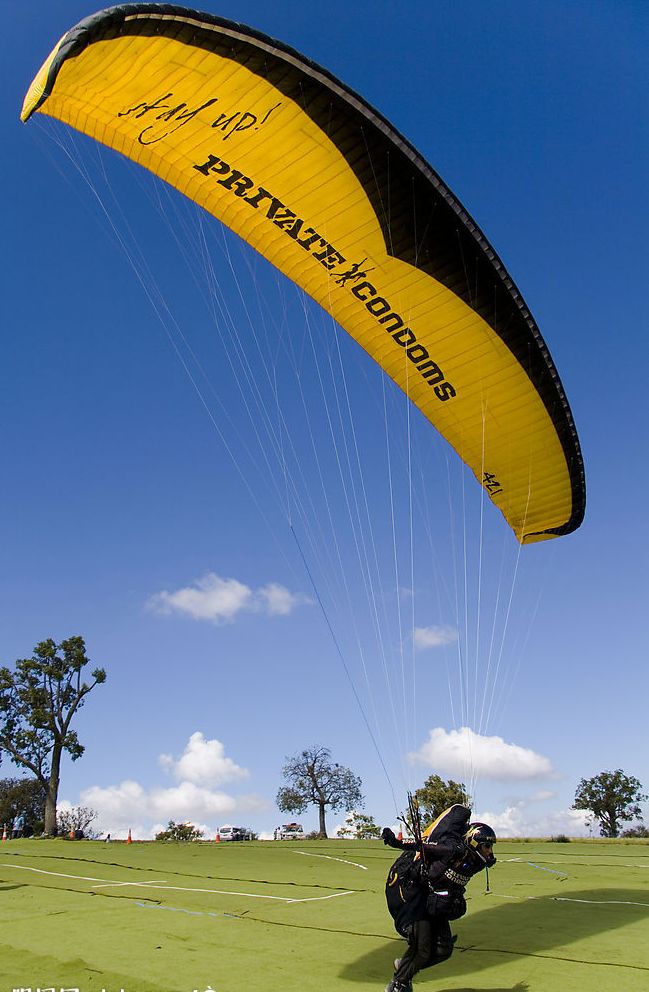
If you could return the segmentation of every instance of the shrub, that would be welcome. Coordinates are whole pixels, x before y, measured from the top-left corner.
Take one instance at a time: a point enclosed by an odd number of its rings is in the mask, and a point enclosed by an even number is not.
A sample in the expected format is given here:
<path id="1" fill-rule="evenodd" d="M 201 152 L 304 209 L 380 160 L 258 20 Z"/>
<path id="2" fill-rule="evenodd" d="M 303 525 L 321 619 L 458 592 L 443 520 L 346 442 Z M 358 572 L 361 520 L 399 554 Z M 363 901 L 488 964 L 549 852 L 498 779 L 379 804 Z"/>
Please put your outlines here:
<path id="1" fill-rule="evenodd" d="M 166 830 L 158 833 L 155 837 L 155 841 L 175 841 L 186 842 L 200 840 L 203 836 L 203 832 L 190 823 L 180 823 L 170 820 Z"/>
<path id="2" fill-rule="evenodd" d="M 643 825 L 639 824 L 622 832 L 621 837 L 624 838 L 649 838 L 649 828 Z"/>
<path id="3" fill-rule="evenodd" d="M 380 835 L 381 831 L 374 821 L 372 817 L 366 815 L 358 812 L 352 811 L 347 816 L 343 825 L 338 832 L 339 838 L 348 838 L 360 840 L 377 839 Z"/>
<path id="4" fill-rule="evenodd" d="M 550 842 L 563 843 L 569 843 L 570 839 L 567 835 L 563 834 L 558 834 L 558 835 L 550 837 Z"/>
<path id="5" fill-rule="evenodd" d="M 57 811 L 57 826 L 58 834 L 68 837 L 73 833 L 75 839 L 83 839 L 83 837 L 90 839 L 96 839 L 98 835 L 90 826 L 97 816 L 96 811 L 90 808 L 78 806 L 72 807 L 68 810 Z"/>

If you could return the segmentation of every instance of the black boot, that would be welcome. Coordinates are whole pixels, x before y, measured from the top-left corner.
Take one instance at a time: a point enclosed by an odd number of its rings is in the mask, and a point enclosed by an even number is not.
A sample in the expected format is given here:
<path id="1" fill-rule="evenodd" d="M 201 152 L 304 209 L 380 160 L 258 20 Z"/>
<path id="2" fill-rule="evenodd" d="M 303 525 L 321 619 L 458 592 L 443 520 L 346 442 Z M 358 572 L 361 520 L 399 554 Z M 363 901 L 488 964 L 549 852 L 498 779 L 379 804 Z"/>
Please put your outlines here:
<path id="1" fill-rule="evenodd" d="M 412 992 L 412 983 L 410 982 L 405 983 L 392 979 L 386 988 L 384 992 Z"/>

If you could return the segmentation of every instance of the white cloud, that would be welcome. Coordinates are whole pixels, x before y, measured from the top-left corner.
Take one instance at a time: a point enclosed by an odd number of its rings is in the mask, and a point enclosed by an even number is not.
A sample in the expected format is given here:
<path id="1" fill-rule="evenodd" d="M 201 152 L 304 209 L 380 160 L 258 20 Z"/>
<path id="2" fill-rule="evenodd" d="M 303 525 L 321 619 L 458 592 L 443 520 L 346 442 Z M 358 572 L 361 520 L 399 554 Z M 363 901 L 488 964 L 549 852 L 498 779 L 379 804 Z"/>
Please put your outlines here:
<path id="1" fill-rule="evenodd" d="M 132 830 L 134 838 L 144 839 L 151 838 L 171 820 L 178 822 L 212 823 L 211 832 L 228 820 L 243 818 L 249 813 L 262 812 L 270 808 L 270 803 L 257 796 L 234 797 L 223 792 L 199 787 L 192 783 L 184 782 L 173 788 L 155 788 L 146 790 L 135 781 L 125 781 L 120 784 L 108 787 L 94 786 L 82 791 L 80 799 L 81 805 L 88 806 L 97 811 L 96 828 L 102 832 L 110 832 L 113 837 L 126 836 L 128 829 Z"/>
<path id="2" fill-rule="evenodd" d="M 453 643 L 457 640 L 457 632 L 454 628 L 444 625 L 434 625 L 426 627 L 415 627 L 414 632 L 414 644 L 417 649 L 423 649 L 442 646 Z"/>
<path id="3" fill-rule="evenodd" d="M 82 791 L 79 804 L 94 809 L 98 815 L 93 828 L 104 833 L 110 833 L 113 838 L 126 837 L 130 828 L 134 839 L 149 839 L 166 826 L 169 820 L 180 822 L 191 822 L 206 830 L 207 837 L 227 821 L 241 820 L 244 826 L 247 815 L 265 812 L 273 807 L 268 800 L 254 794 L 233 796 L 213 786 L 246 777 L 248 772 L 226 756 L 223 744 L 217 740 L 207 740 L 201 732 L 195 732 L 190 737 L 183 753 L 177 761 L 169 755 L 160 755 L 160 764 L 171 772 L 177 779 L 176 786 L 145 788 L 136 781 L 126 780 L 117 785 L 103 786 L 96 785 Z M 65 808 L 69 805 L 63 798 L 58 807 Z"/>
<path id="4" fill-rule="evenodd" d="M 153 595 L 147 602 L 148 608 L 159 614 L 182 614 L 196 620 L 206 620 L 216 623 L 232 621 L 241 612 L 261 612 L 270 616 L 290 614 L 296 606 L 311 603 L 308 597 L 291 592 L 285 587 L 276 583 L 270 583 L 256 591 L 233 578 L 223 578 L 213 573 L 207 573 L 192 584 L 172 592 L 164 590 Z"/>
<path id="5" fill-rule="evenodd" d="M 480 810 L 474 818 L 490 824 L 498 837 L 549 837 L 561 834 L 574 837 L 587 836 L 588 832 L 585 822 L 587 814 L 581 811 L 571 809 L 550 811 L 544 814 L 535 809 L 528 811 L 526 801 L 522 800 L 507 807 L 500 813 Z"/>
<path id="6" fill-rule="evenodd" d="M 276 583 L 270 583 L 259 590 L 258 595 L 258 599 L 265 607 L 265 611 L 270 615 L 287 615 L 291 613 L 296 606 L 312 603 L 309 598 L 300 594 L 294 594 L 284 587 Z"/>
<path id="7" fill-rule="evenodd" d="M 169 754 L 160 755 L 159 763 L 180 782 L 188 782 L 209 787 L 218 785 L 248 777 L 248 770 L 239 766 L 225 755 L 224 745 L 216 739 L 207 740 L 201 731 L 197 731 L 191 735 L 183 753 L 177 761 Z"/>
<path id="8" fill-rule="evenodd" d="M 517 744 L 505 742 L 501 737 L 480 735 L 467 727 L 447 732 L 444 728 L 438 727 L 430 730 L 428 739 L 418 750 L 408 756 L 412 763 L 424 764 L 437 771 L 452 775 L 461 779 L 471 773 L 479 777 L 503 781 L 532 779 L 553 775 L 553 768 L 549 759 Z"/>

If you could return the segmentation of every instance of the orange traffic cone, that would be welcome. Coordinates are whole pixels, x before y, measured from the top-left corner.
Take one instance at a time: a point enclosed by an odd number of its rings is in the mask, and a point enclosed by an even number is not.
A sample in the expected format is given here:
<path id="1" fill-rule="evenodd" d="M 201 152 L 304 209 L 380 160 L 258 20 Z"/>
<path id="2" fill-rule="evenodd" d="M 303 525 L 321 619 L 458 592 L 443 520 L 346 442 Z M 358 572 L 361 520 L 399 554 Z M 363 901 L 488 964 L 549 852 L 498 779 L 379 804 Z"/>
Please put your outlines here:
<path id="1" fill-rule="evenodd" d="M 398 835 L 397 837 L 398 841 L 402 841 L 403 840 L 403 836 L 402 829 L 399 829 Z"/>
<path id="2" fill-rule="evenodd" d="M 75 833 L 74 829 L 71 828 L 69 832 L 69 839 L 74 840 L 75 838 Z"/>
<path id="3" fill-rule="evenodd" d="M 7 835 L 6 824 L 3 824 L 2 843 L 3 841 L 3 843 L 7 841 Z"/>
<path id="4" fill-rule="evenodd" d="M 217 831 L 215 838 L 215 843 L 220 843 L 221 841 L 220 832 Z"/>
<path id="5" fill-rule="evenodd" d="M 132 844 L 133 843 L 131 834 L 131 830 L 129 827 L 128 835 L 126 843 L 128 844 Z"/>

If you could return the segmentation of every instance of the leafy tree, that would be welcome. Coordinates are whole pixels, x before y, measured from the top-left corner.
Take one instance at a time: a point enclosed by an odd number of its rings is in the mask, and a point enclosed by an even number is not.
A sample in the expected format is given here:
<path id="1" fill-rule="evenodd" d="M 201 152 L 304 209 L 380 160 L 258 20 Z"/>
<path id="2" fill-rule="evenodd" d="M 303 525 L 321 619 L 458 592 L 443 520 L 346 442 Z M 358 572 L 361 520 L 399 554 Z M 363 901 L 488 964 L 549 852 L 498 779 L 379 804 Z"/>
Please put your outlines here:
<path id="1" fill-rule="evenodd" d="M 601 836 L 614 838 L 619 836 L 620 824 L 636 818 L 642 820 L 641 803 L 649 798 L 642 793 L 642 785 L 635 777 L 627 775 L 620 769 L 613 772 L 605 771 L 589 779 L 582 779 L 578 786 L 572 808 L 591 811 L 599 822 Z"/>
<path id="2" fill-rule="evenodd" d="M 333 811 L 347 810 L 364 807 L 364 799 L 361 792 L 361 779 L 353 774 L 351 770 L 331 761 L 331 751 L 327 748 L 314 746 L 304 750 L 298 755 L 288 760 L 281 773 L 289 784 L 279 789 L 276 801 L 280 811 L 299 814 L 303 813 L 309 805 L 317 806 L 319 813 L 319 826 L 318 837 L 327 838 L 325 818 L 327 807 Z"/>
<path id="3" fill-rule="evenodd" d="M 4 823 L 9 828 L 15 816 L 22 812 L 25 818 L 25 834 L 35 833 L 38 828 L 42 831 L 46 793 L 42 783 L 36 778 L 8 778 L 0 780 L 0 832 Z"/>
<path id="4" fill-rule="evenodd" d="M 438 775 L 432 774 L 426 780 L 423 786 L 415 792 L 414 798 L 419 807 L 423 820 L 433 820 L 446 809 L 455 804 L 461 804 L 467 806 L 471 805 L 466 788 L 463 783 L 458 783 L 451 779 L 447 783 Z"/>
<path id="5" fill-rule="evenodd" d="M 61 810 L 57 812 L 57 825 L 60 832 L 66 834 L 74 833 L 76 835 L 82 835 L 95 840 L 96 834 L 90 830 L 90 826 L 97 816 L 97 812 L 90 808 L 77 806 L 72 807 L 68 810 Z"/>
<path id="6" fill-rule="evenodd" d="M 187 842 L 199 840 L 203 836 L 203 832 L 190 823 L 179 823 L 169 820 L 167 829 L 156 834 L 155 841 L 174 841 Z"/>
<path id="7" fill-rule="evenodd" d="M 47 835 L 56 835 L 56 811 L 60 777 L 61 758 L 66 751 L 74 762 L 85 752 L 76 733 L 70 729 L 72 719 L 94 687 L 106 681 L 106 674 L 103 668 L 93 669 L 91 682 L 82 681 L 82 671 L 89 663 L 83 638 L 74 635 L 57 645 L 51 638 L 37 644 L 31 658 L 16 660 L 14 672 L 5 667 L 0 668 L 0 749 L 8 754 L 12 762 L 29 770 L 45 788 L 44 830 Z"/>
<path id="8" fill-rule="evenodd" d="M 377 839 L 380 835 L 381 829 L 376 824 L 372 817 L 363 814 L 358 812 L 350 812 L 347 816 L 344 825 L 339 829 L 338 833 L 340 837 L 347 837 L 358 840 Z"/>

